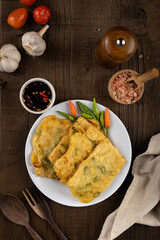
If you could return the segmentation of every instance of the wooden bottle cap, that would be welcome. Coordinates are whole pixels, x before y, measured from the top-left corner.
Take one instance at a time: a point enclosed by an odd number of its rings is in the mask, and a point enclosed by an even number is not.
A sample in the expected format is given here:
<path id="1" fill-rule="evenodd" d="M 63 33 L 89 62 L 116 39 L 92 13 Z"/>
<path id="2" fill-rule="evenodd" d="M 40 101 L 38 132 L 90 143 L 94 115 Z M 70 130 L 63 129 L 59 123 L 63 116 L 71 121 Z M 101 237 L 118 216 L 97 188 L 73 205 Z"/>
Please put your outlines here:
<path id="1" fill-rule="evenodd" d="M 126 61 L 133 56 L 137 48 L 137 41 L 135 36 L 134 33 L 127 28 L 126 27 L 118 26 L 120 27 L 115 27 L 108 30 L 105 35 L 106 36 L 104 40 L 104 47 L 109 56 L 114 59 L 120 61 Z"/>

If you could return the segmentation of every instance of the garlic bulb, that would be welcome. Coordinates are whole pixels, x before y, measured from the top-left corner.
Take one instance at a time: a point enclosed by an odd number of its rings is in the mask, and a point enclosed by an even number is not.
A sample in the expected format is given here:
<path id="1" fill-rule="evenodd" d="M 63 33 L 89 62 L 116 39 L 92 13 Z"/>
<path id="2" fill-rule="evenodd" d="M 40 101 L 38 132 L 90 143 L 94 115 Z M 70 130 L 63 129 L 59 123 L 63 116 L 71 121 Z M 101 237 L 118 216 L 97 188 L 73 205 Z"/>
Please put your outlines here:
<path id="1" fill-rule="evenodd" d="M 43 27 L 40 32 L 37 32 L 39 33 L 33 31 L 25 33 L 22 37 L 22 44 L 23 48 L 27 51 L 28 54 L 29 52 L 29 55 L 34 56 L 39 56 L 43 54 L 46 48 L 46 44 L 44 40 L 42 38 L 44 34 L 49 27 L 47 24 L 45 27 L 44 25 L 44 29 Z"/>
<path id="2" fill-rule="evenodd" d="M 19 52 L 15 46 L 11 44 L 5 44 L 5 46 L 4 44 L 0 50 L 0 71 L 2 72 L 6 72 L 10 73 L 15 71 L 18 68 L 20 60 L 21 60 L 21 56 Z"/>

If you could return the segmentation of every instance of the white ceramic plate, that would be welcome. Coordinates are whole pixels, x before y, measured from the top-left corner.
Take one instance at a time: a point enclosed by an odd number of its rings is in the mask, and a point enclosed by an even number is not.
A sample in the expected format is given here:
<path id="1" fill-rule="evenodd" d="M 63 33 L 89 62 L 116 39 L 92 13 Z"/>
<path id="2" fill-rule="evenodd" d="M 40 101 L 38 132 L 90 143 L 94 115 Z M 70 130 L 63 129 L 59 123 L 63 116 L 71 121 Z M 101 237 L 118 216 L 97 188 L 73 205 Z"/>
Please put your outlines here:
<path id="1" fill-rule="evenodd" d="M 68 206 L 77 207 L 81 207 L 93 205 L 98 203 L 106 199 L 114 193 L 121 185 L 125 179 L 130 168 L 132 152 L 130 139 L 127 131 L 125 127 L 119 118 L 110 110 L 109 112 L 111 125 L 109 131 L 109 138 L 113 144 L 117 147 L 121 154 L 126 158 L 126 162 L 119 174 L 115 178 L 109 187 L 98 197 L 94 200 L 87 204 L 82 203 L 72 196 L 68 187 L 62 184 L 58 181 L 50 178 L 38 177 L 34 172 L 34 168 L 31 161 L 31 156 L 33 149 L 32 144 L 32 140 L 36 130 L 42 119 L 49 115 L 55 115 L 61 118 L 63 117 L 57 113 L 57 110 L 69 113 L 69 106 L 68 102 L 63 102 L 56 105 L 43 114 L 36 120 L 31 129 L 28 135 L 26 143 L 25 152 L 25 159 L 28 172 L 33 182 L 40 191 L 46 196 L 52 200 L 58 203 Z M 92 102 L 84 100 L 79 100 L 85 104 L 92 110 Z M 105 111 L 106 107 L 99 104 L 97 104 L 99 111 Z M 78 100 L 73 100 L 73 102 L 76 107 L 76 101 Z"/>

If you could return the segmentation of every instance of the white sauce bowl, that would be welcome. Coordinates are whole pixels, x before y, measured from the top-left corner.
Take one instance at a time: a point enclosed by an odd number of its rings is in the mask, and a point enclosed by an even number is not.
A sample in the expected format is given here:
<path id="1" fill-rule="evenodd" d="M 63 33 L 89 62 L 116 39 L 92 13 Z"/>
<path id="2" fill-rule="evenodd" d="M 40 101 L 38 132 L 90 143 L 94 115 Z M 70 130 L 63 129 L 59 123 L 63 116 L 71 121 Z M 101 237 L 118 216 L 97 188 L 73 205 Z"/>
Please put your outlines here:
<path id="1" fill-rule="evenodd" d="M 56 97 L 56 95 L 55 90 L 53 86 L 50 82 L 45 79 L 41 78 L 33 78 L 29 80 L 24 83 L 20 90 L 20 94 L 19 95 L 20 101 L 22 105 L 28 112 L 36 114 L 41 114 L 49 110 L 53 105 L 55 101 Z M 23 97 L 23 93 L 27 85 L 28 85 L 33 82 L 35 82 L 38 81 L 45 83 L 50 89 L 52 94 L 52 98 L 49 104 L 46 109 L 45 109 L 41 111 L 34 111 L 30 109 L 25 105 Z"/>

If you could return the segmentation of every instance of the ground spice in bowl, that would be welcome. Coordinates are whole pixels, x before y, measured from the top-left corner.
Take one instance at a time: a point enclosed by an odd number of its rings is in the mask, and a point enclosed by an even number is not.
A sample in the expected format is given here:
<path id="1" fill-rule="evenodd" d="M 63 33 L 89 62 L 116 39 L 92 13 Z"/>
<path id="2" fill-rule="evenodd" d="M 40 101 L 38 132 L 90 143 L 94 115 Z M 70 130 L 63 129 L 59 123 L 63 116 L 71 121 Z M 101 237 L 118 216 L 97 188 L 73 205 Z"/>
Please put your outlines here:
<path id="1" fill-rule="evenodd" d="M 112 88 L 112 93 L 114 96 L 116 100 L 116 98 L 118 99 L 126 104 L 130 104 L 136 102 L 138 97 L 142 94 L 142 88 L 137 90 L 136 91 L 137 84 L 133 81 L 127 82 L 127 79 L 131 77 L 136 74 L 130 72 L 123 72 L 119 74 L 118 74 L 113 81 Z"/>

